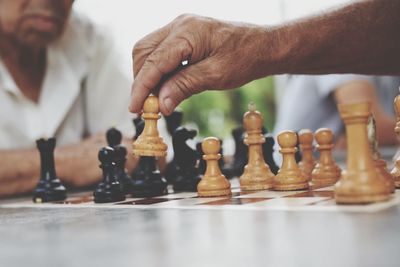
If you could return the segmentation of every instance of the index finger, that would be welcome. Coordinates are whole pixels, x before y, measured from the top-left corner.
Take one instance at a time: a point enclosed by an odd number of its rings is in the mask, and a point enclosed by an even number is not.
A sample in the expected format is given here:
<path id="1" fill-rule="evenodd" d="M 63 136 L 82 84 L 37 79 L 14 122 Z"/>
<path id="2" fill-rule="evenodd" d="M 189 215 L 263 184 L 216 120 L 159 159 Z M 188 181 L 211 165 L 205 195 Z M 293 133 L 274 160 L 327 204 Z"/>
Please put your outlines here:
<path id="1" fill-rule="evenodd" d="M 187 40 L 175 38 L 167 38 L 147 57 L 134 80 L 132 87 L 131 98 L 130 111 L 135 113 L 139 112 L 142 108 L 144 101 L 154 88 L 160 85 L 163 76 L 167 75 L 173 72 L 181 65 L 182 61 L 189 59 L 193 51 L 191 46 Z"/>

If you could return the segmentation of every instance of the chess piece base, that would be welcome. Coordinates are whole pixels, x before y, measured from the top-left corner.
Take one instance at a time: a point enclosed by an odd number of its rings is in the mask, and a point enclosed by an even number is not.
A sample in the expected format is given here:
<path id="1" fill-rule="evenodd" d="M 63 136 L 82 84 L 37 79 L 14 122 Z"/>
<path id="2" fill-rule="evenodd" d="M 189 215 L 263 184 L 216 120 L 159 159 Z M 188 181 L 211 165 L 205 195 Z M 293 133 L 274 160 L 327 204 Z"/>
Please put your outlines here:
<path id="1" fill-rule="evenodd" d="M 326 178 L 328 179 L 315 179 L 310 181 L 310 186 L 314 188 L 318 187 L 319 188 L 323 187 L 332 186 L 339 180 L 335 179 L 332 179 Z"/>
<path id="2" fill-rule="evenodd" d="M 131 193 L 133 197 L 153 197 L 167 194 L 167 183 L 165 179 L 159 174 L 158 174 L 156 178 L 156 179 L 137 180 L 133 181 L 131 188 Z"/>
<path id="3" fill-rule="evenodd" d="M 54 179 L 56 180 L 48 181 L 44 181 L 40 180 L 34 192 L 33 197 L 33 202 L 38 203 L 50 202 L 55 201 L 61 201 L 65 200 L 67 196 L 65 187 L 62 185 L 59 179 Z"/>
<path id="4" fill-rule="evenodd" d="M 96 189 L 93 194 L 94 196 L 94 202 L 97 203 L 105 203 L 116 202 L 125 200 L 125 195 L 119 183 L 113 183 L 107 186 L 104 182 L 100 183 Z"/>
<path id="5" fill-rule="evenodd" d="M 385 201 L 390 198 L 390 194 L 387 187 L 386 183 L 379 178 L 377 172 L 374 170 L 368 171 L 354 173 L 350 173 L 346 171 L 343 172 L 342 177 L 335 185 L 334 191 L 335 195 L 335 199 L 336 203 L 341 204 L 361 204 Z"/>
<path id="6" fill-rule="evenodd" d="M 240 178 L 240 189 L 244 191 L 264 190 L 272 188 L 272 185 L 274 176 L 273 174 L 266 165 L 262 167 L 258 167 L 254 169 L 251 168 L 247 165 L 245 168 L 243 175 Z"/>
<path id="7" fill-rule="evenodd" d="M 204 176 L 200 182 L 197 187 L 198 196 L 201 197 L 207 197 L 226 196 L 230 196 L 231 194 L 231 188 L 230 183 L 223 174 L 219 176 L 213 177 L 208 177 Z"/>
<path id="8" fill-rule="evenodd" d="M 304 177 L 302 172 L 299 170 L 300 171 L 285 173 L 278 173 L 275 177 L 273 181 L 273 190 L 280 191 L 286 191 L 299 190 L 308 189 L 309 187 L 308 181 L 306 177 Z"/>
<path id="9" fill-rule="evenodd" d="M 229 189 L 217 189 L 213 190 L 198 190 L 198 196 L 201 197 L 209 197 L 226 196 L 230 196 L 231 194 L 231 190 Z"/>

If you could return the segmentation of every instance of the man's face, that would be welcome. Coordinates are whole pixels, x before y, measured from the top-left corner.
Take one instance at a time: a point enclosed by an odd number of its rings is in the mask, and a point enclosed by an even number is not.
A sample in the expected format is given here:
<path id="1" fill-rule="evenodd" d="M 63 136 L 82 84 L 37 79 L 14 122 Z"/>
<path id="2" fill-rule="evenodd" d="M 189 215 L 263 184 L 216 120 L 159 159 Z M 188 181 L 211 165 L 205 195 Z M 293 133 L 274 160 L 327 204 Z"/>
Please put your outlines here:
<path id="1" fill-rule="evenodd" d="M 13 38 L 24 45 L 39 46 L 45 45 L 59 37 L 62 33 L 64 28 L 74 0 L 0 0 L 0 32 Z"/>

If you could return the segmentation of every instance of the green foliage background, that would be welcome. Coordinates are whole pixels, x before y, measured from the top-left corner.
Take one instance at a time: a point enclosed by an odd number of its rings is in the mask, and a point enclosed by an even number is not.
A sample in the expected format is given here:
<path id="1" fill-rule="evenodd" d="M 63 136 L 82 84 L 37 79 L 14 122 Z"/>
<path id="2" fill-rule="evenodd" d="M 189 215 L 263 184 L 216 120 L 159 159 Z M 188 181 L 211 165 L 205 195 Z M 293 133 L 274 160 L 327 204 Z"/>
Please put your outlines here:
<path id="1" fill-rule="evenodd" d="M 242 124 L 242 116 L 247 111 L 247 107 L 250 102 L 254 102 L 259 110 L 263 115 L 264 125 L 269 131 L 273 129 L 275 118 L 274 86 L 272 77 L 267 77 L 249 83 L 237 89 L 225 91 L 207 91 L 194 96 L 183 102 L 180 106 L 184 113 L 184 123 L 193 123 L 197 124 L 199 128 L 200 136 L 215 136 L 221 138 L 229 136 L 232 129 Z M 212 125 L 211 121 L 212 117 L 215 112 L 219 113 L 219 116 L 223 115 L 223 124 Z"/>

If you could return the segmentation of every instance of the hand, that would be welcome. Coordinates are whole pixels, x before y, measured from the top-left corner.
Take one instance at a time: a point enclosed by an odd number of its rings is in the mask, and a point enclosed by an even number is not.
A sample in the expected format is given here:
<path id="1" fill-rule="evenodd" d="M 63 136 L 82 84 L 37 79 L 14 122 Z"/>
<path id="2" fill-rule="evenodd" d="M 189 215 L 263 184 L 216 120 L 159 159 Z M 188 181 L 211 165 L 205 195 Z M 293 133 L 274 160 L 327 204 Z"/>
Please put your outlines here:
<path id="1" fill-rule="evenodd" d="M 145 99 L 151 92 L 158 93 L 154 91 L 159 89 L 160 109 L 164 115 L 169 115 L 180 102 L 192 95 L 210 89 L 230 89 L 241 85 L 256 78 L 263 76 L 260 66 L 263 54 L 259 52 L 269 46 L 263 40 L 266 32 L 265 28 L 247 24 L 236 24 L 219 21 L 214 19 L 190 15 L 182 15 L 166 26 L 140 40 L 133 49 L 133 66 L 135 79 L 132 88 L 130 111 L 136 113 L 141 111 Z M 181 68 L 181 62 L 188 60 L 188 66 Z"/>

